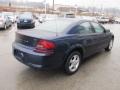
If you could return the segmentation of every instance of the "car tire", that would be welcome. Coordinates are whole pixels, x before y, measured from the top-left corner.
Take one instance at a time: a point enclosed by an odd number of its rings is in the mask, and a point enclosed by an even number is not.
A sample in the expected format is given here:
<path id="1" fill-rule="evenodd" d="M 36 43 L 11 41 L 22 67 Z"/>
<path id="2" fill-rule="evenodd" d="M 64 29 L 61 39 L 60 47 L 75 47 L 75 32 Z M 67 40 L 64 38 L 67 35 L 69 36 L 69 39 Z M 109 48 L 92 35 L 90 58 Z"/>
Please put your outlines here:
<path id="1" fill-rule="evenodd" d="M 31 28 L 35 28 L 35 24 L 33 24 Z"/>
<path id="2" fill-rule="evenodd" d="M 73 52 L 68 56 L 64 66 L 64 70 L 66 74 L 71 75 L 78 71 L 79 67 L 81 63 L 81 56 L 80 52 L 76 51 Z"/>
<path id="3" fill-rule="evenodd" d="M 21 27 L 19 26 L 16 27 L 19 29 L 21 29 Z"/>
<path id="4" fill-rule="evenodd" d="M 111 50 L 113 46 L 114 39 L 111 39 L 108 46 L 105 48 L 105 51 L 111 51 Z"/>

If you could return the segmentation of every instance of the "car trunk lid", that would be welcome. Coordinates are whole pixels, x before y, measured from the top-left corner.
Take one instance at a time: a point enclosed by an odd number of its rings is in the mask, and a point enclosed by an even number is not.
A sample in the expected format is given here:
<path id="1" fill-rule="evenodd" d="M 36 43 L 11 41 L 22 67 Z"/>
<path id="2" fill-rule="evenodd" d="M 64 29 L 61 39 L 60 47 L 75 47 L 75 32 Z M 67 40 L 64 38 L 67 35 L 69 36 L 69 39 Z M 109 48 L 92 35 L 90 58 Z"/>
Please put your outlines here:
<path id="1" fill-rule="evenodd" d="M 35 47 L 37 43 L 40 39 L 50 40 L 51 39 L 54 37 L 56 37 L 56 34 L 51 32 L 44 31 L 40 31 L 39 29 L 39 31 L 35 30 L 20 30 L 22 31 L 17 31 L 16 34 L 16 38 L 15 42 L 19 43 L 23 45 L 31 47 Z"/>

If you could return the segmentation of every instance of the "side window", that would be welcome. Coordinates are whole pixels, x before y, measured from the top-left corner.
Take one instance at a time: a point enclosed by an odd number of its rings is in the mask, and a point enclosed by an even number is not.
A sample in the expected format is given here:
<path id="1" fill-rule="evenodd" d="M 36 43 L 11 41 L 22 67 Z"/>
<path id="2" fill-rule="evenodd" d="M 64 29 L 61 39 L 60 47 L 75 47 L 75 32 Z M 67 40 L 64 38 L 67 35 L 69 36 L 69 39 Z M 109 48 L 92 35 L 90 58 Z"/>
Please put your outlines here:
<path id="1" fill-rule="evenodd" d="M 71 29 L 69 33 L 70 34 L 79 34 L 80 32 L 81 29 L 82 31 L 82 27 L 79 26 L 81 25 L 77 25 Z"/>
<path id="2" fill-rule="evenodd" d="M 92 21 L 93 28 L 94 28 L 96 33 L 103 33 L 104 32 L 104 28 L 103 28 L 97 23 L 93 23 Z"/>
<path id="3" fill-rule="evenodd" d="M 69 34 L 84 34 L 93 33 L 91 26 L 89 23 L 90 22 L 84 22 L 86 23 L 82 23 L 78 25 L 77 25 L 70 30 Z"/>
<path id="4" fill-rule="evenodd" d="M 90 33 L 94 33 L 89 22 L 86 22 L 79 25 L 84 29 L 80 30 L 80 33 L 86 33 L 86 34 Z"/>

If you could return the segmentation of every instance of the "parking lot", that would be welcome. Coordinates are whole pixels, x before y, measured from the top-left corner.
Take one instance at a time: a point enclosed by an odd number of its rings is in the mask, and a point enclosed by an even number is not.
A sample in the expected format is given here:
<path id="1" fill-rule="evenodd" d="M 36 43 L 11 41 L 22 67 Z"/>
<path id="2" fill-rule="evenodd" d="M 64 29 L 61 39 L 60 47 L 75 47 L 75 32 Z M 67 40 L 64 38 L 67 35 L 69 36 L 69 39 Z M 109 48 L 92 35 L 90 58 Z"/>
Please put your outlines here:
<path id="1" fill-rule="evenodd" d="M 86 60 L 82 65 L 77 73 L 71 76 L 68 76 L 64 74 L 61 70 L 48 71 L 44 71 L 36 70 L 30 68 L 20 63 L 13 57 L 12 52 L 12 43 L 14 40 L 15 36 L 15 32 L 17 29 L 15 23 L 12 27 L 6 30 L 0 30 L 0 90 L 120 90 L 120 54 L 119 56 L 120 48 L 120 25 L 118 24 L 108 24 L 104 25 L 105 27 L 109 29 L 114 33 L 115 37 L 114 46 L 111 52 L 106 52 L 102 51 L 91 57 L 87 59 Z M 38 25 L 37 23 L 36 27 Z"/>

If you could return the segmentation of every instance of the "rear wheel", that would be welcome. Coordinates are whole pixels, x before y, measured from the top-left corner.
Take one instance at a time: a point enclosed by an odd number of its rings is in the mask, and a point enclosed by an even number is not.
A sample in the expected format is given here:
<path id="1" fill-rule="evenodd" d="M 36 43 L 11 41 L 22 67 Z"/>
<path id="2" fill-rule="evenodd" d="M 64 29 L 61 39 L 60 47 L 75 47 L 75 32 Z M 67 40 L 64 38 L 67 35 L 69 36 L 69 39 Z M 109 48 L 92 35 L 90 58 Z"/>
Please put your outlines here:
<path id="1" fill-rule="evenodd" d="M 74 74 L 78 69 L 80 65 L 81 61 L 81 54 L 79 52 L 75 51 L 76 52 L 73 52 L 69 55 L 65 64 L 64 69 L 67 74 Z"/>
<path id="2" fill-rule="evenodd" d="M 34 24 L 30 27 L 33 28 L 35 27 L 35 24 Z"/>
<path id="3" fill-rule="evenodd" d="M 21 29 L 21 27 L 19 26 L 16 27 L 19 29 Z"/>
<path id="4" fill-rule="evenodd" d="M 111 41 L 109 43 L 108 47 L 105 48 L 105 51 L 111 51 L 111 48 L 112 50 L 114 40 L 112 38 Z"/>

